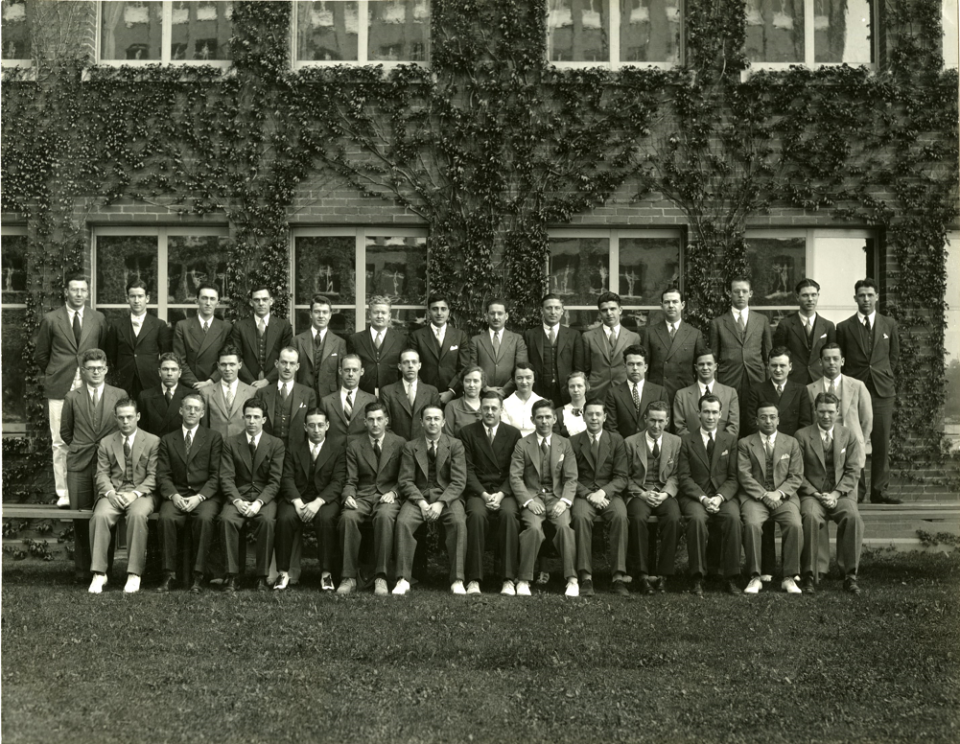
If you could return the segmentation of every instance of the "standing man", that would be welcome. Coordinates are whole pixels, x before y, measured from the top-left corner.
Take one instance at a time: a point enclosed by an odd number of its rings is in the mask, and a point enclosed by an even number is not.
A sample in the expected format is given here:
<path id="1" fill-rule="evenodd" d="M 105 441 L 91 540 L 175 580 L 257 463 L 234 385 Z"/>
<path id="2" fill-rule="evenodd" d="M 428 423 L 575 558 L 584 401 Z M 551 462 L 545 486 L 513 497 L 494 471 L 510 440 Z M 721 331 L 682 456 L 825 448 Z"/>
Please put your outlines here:
<path id="1" fill-rule="evenodd" d="M 179 382 L 181 378 L 181 366 L 176 354 L 171 351 L 160 355 L 159 368 L 160 385 L 158 387 L 155 382 L 147 386 L 138 398 L 138 409 L 141 415 L 140 428 L 159 437 L 180 428 L 182 422 L 180 413 L 181 401 L 190 390 Z"/>
<path id="2" fill-rule="evenodd" d="M 731 301 L 731 311 L 710 321 L 710 345 L 718 364 L 717 381 L 736 389 L 741 400 L 745 400 L 751 382 L 762 382 L 764 378 L 764 362 L 773 346 L 769 320 L 766 316 L 751 310 L 748 305 L 753 293 L 749 279 L 742 278 L 731 281 L 728 293 Z"/>
<path id="3" fill-rule="evenodd" d="M 772 343 L 776 347 L 786 347 L 795 363 L 790 373 L 790 380 L 804 386 L 819 379 L 822 375 L 820 351 L 825 344 L 836 342 L 836 327 L 832 322 L 822 317 L 816 312 L 819 298 L 820 286 L 814 279 L 804 278 L 796 286 L 796 293 L 799 305 L 798 313 L 788 315 L 781 320 L 774 331 Z"/>
<path id="4" fill-rule="evenodd" d="M 146 312 L 150 297 L 145 283 L 138 279 L 127 284 L 126 294 L 130 315 L 117 320 L 110 325 L 106 342 L 106 350 L 116 386 L 126 391 L 129 397 L 136 401 L 142 391 L 153 387 L 155 382 L 153 375 L 159 363 L 160 354 L 170 351 L 172 342 L 170 330 L 165 322 Z"/>
<path id="5" fill-rule="evenodd" d="M 665 399 L 672 404 L 677 391 L 695 382 L 695 360 L 709 349 L 700 331 L 682 320 L 682 315 L 685 305 L 682 294 L 677 287 L 665 289 L 661 296 L 662 318 L 655 324 L 647 327 L 644 335 L 643 346 L 648 366 L 647 379 L 652 383 L 663 386 L 666 392 Z"/>
<path id="6" fill-rule="evenodd" d="M 219 383 L 199 387 L 205 403 L 205 412 L 204 425 L 218 432 L 226 440 L 241 433 L 246 428 L 245 417 L 243 411 L 244 403 L 255 395 L 255 388 L 238 380 L 241 365 L 239 349 L 229 345 L 220 350 L 218 360 Z"/>
<path id="7" fill-rule="evenodd" d="M 647 429 L 642 415 L 651 402 L 659 400 L 669 404 L 665 388 L 645 380 L 647 370 L 646 353 L 642 346 L 634 345 L 626 348 L 623 353 L 623 364 L 625 371 L 625 382 L 608 389 L 605 404 L 605 427 L 610 431 L 619 433 L 625 439 Z"/>
<path id="8" fill-rule="evenodd" d="M 801 428 L 811 425 L 813 421 L 805 387 L 790 379 L 792 368 L 790 353 L 786 347 L 775 347 L 769 354 L 767 362 L 768 380 L 751 383 L 746 402 L 744 421 L 744 435 L 748 435 L 756 432 L 756 417 L 759 407 L 765 403 L 772 403 L 777 406 L 780 418 L 778 430 L 782 433 L 792 436 Z"/>
<path id="9" fill-rule="evenodd" d="M 704 395 L 713 394 L 721 400 L 721 416 L 718 426 L 718 431 L 725 431 L 736 437 L 739 433 L 741 420 L 740 413 L 740 399 L 736 389 L 719 383 L 714 379 L 717 367 L 715 354 L 709 349 L 696 358 L 695 367 L 696 383 L 678 391 L 673 400 L 673 409 L 674 427 L 677 434 L 682 436 L 699 426 L 699 401 Z"/>
<path id="10" fill-rule="evenodd" d="M 369 327 L 349 337 L 347 346 L 349 353 L 358 355 L 362 364 L 361 390 L 378 397 L 382 388 L 395 382 L 399 379 L 400 352 L 406 347 L 406 335 L 391 326 L 392 304 L 388 297 L 372 296 L 368 304 L 368 313 Z"/>
<path id="11" fill-rule="evenodd" d="M 328 425 L 326 440 L 336 449 L 346 452 L 349 442 L 365 436 L 366 430 L 364 410 L 368 404 L 378 401 L 374 396 L 358 388 L 362 373 L 362 362 L 357 354 L 348 354 L 340 358 L 339 371 L 340 384 L 339 389 L 320 400 L 320 406 L 325 412 Z"/>
<path id="12" fill-rule="evenodd" d="M 494 389 L 504 398 L 510 395 L 515 388 L 513 378 L 514 371 L 518 363 L 528 362 L 528 351 L 522 336 L 505 329 L 505 325 L 509 319 L 506 303 L 501 299 L 495 298 L 487 301 L 486 310 L 487 330 L 473 337 L 471 341 L 471 354 L 469 366 L 479 366 L 483 369 L 487 385 L 486 389 Z"/>
<path id="13" fill-rule="evenodd" d="M 311 327 L 294 338 L 294 347 L 298 350 L 300 364 L 297 374 L 297 382 L 314 390 L 319 400 L 338 389 L 338 372 L 340 360 L 347 354 L 346 341 L 330 331 L 329 326 L 333 311 L 330 300 L 324 295 L 317 294 L 312 297 L 310 308 L 310 317 Z"/>
<path id="14" fill-rule="evenodd" d="M 421 363 L 418 352 L 412 349 L 401 351 L 398 367 L 401 374 L 401 379 L 380 389 L 380 397 L 386 408 L 391 430 L 406 441 L 411 441 L 420 437 L 422 433 L 422 414 L 427 406 L 440 406 L 440 396 L 436 387 L 425 383 L 419 378 Z"/>
<path id="15" fill-rule="evenodd" d="M 305 437 L 305 421 L 306 413 L 317 406 L 316 394 L 312 389 L 295 381 L 295 377 L 300 365 L 297 349 L 290 346 L 282 349 L 275 364 L 278 375 L 277 382 L 260 389 L 256 396 L 263 402 L 265 416 L 264 431 L 281 439 L 284 443 L 287 452 L 299 447 Z"/>
<path id="16" fill-rule="evenodd" d="M 214 285 L 205 283 L 199 286 L 197 299 L 198 311 L 197 316 L 180 321 L 175 325 L 173 344 L 173 350 L 181 362 L 183 384 L 199 391 L 210 390 L 220 379 L 218 364 L 220 350 L 227 344 L 233 327 L 227 322 L 215 317 L 215 311 L 219 303 L 219 291 Z"/>
<path id="17" fill-rule="evenodd" d="M 504 400 L 502 406 L 502 421 L 518 429 L 523 437 L 534 432 L 534 427 L 532 414 L 533 406 L 536 402 L 545 399 L 535 393 L 536 379 L 532 364 L 520 361 L 517 365 L 514 375 L 515 392 Z"/>
<path id="18" fill-rule="evenodd" d="M 450 309 L 447 298 L 441 294 L 432 294 L 428 299 L 428 312 L 431 322 L 426 326 L 418 329 L 409 337 L 409 348 L 416 350 L 422 363 L 420 377 L 424 382 L 438 388 L 441 404 L 445 406 L 463 391 L 460 379 L 464 370 L 469 366 L 470 354 L 470 342 L 468 334 L 449 325 Z"/>
<path id="19" fill-rule="evenodd" d="M 274 301 L 271 291 L 265 284 L 251 288 L 249 304 L 253 310 L 254 316 L 241 319 L 234 325 L 231 335 L 231 343 L 240 350 L 242 365 L 240 372 L 240 380 L 258 390 L 276 382 L 278 378 L 276 362 L 279 358 L 280 350 L 292 344 L 292 330 L 288 320 L 274 317 L 271 312 Z"/>
<path id="20" fill-rule="evenodd" d="M 61 415 L 67 393 L 80 387 L 83 383 L 77 358 L 86 350 L 104 348 L 108 329 L 104 314 L 85 307 L 89 292 L 87 279 L 81 273 L 68 276 L 64 293 L 65 305 L 44 315 L 39 328 L 35 346 L 35 358 L 42 375 L 43 394 L 47 400 L 55 486 L 58 507 L 67 508 L 72 505 L 68 494 L 67 471 L 67 445 L 61 437 Z"/>
<path id="21" fill-rule="evenodd" d="M 868 278 L 855 282 L 855 300 L 858 306 L 856 314 L 837 325 L 837 340 L 845 361 L 844 371 L 852 377 L 865 383 L 872 399 L 873 427 L 870 437 L 872 447 L 871 460 L 870 503 L 899 504 L 901 500 L 888 496 L 886 492 L 889 485 L 889 443 L 896 400 L 895 371 L 899 362 L 900 350 L 898 328 L 895 320 L 876 312 L 880 296 L 876 281 Z"/>
<path id="22" fill-rule="evenodd" d="M 620 296 L 612 292 L 603 292 L 598 299 L 598 307 L 602 323 L 599 327 L 589 330 L 583 334 L 584 354 L 584 370 L 588 375 L 588 382 L 592 397 L 599 400 L 604 400 L 610 388 L 622 384 L 626 378 L 626 370 L 622 362 L 624 350 L 634 346 L 642 348 L 642 343 L 639 335 L 621 326 L 622 309 Z M 608 430 L 611 425 L 608 412 Z"/>
<path id="23" fill-rule="evenodd" d="M 555 409 L 571 401 L 566 382 L 572 372 L 584 370 L 584 346 L 580 332 L 560 324 L 565 311 L 562 300 L 557 294 L 546 294 L 541 301 L 542 325 L 526 330 L 523 335 L 530 363 L 535 374 L 534 392 L 539 396 L 552 401 Z"/>

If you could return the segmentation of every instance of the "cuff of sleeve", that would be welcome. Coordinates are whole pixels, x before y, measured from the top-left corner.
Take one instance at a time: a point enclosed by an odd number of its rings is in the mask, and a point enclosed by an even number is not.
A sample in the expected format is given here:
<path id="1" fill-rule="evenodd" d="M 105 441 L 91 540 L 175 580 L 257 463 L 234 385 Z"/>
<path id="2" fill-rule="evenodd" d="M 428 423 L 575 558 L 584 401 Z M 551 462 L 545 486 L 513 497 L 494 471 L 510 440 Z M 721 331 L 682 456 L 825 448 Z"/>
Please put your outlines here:
<path id="1" fill-rule="evenodd" d="M 567 504 L 568 507 L 572 507 L 572 501 L 566 498 L 563 498 L 560 500 Z"/>

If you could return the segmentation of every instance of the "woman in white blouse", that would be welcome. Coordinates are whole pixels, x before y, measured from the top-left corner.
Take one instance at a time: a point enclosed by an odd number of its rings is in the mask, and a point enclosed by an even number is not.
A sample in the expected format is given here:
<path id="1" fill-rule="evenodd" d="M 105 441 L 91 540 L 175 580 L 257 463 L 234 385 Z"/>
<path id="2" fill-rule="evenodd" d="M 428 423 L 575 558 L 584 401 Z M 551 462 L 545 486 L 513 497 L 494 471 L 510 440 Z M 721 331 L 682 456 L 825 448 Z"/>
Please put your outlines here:
<path id="1" fill-rule="evenodd" d="M 445 420 L 445 432 L 451 436 L 458 437 L 461 429 L 480 420 L 480 394 L 486 384 L 484 371 L 478 365 L 467 369 L 464 374 L 462 380 L 464 395 L 450 402 L 446 407 L 444 412 Z"/>
<path id="2" fill-rule="evenodd" d="M 568 438 L 586 430 L 586 425 L 583 416 L 583 409 L 586 404 L 589 385 L 586 374 L 575 370 L 568 378 L 567 386 L 572 401 L 556 409 L 556 416 L 557 420 L 555 426 L 557 432 Z"/>

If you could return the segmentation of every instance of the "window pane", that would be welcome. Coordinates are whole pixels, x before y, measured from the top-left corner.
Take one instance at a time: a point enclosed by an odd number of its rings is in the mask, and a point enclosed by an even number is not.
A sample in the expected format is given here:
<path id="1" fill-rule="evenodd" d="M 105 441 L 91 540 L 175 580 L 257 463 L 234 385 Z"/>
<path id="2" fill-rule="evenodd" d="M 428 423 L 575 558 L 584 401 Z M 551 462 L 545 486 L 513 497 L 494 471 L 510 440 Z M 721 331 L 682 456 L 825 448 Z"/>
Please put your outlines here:
<path id="1" fill-rule="evenodd" d="M 337 1 L 329 0 L 325 2 L 297 2 L 297 59 L 306 61 L 317 60 L 358 60 L 358 3 L 354 1 Z"/>
<path id="2" fill-rule="evenodd" d="M 27 282 L 27 236 L 7 234 L 3 236 L 0 242 L 0 257 L 2 261 L 2 304 L 22 304 L 26 302 Z"/>
<path id="3" fill-rule="evenodd" d="M 872 9 L 870 0 L 814 0 L 814 41 L 815 63 L 828 63 L 869 64 L 873 62 L 871 35 L 871 17 Z"/>
<path id="4" fill-rule="evenodd" d="M 945 296 L 948 306 L 946 314 L 945 351 L 946 378 L 945 433 L 950 443 L 950 451 L 954 453 L 960 452 L 960 233 L 954 232 L 948 235 L 948 243 L 946 247 L 946 292 Z"/>
<path id="5" fill-rule="evenodd" d="M 384 295 L 390 297 L 394 305 L 423 305 L 426 299 L 426 284 L 427 254 L 425 237 L 366 237 L 366 276 L 367 300 L 374 295 Z"/>
<path id="6" fill-rule="evenodd" d="M 786 238 L 747 238 L 747 259 L 753 294 L 749 305 L 758 307 L 794 305 L 796 301 L 794 290 L 797 282 L 806 276 L 806 239 L 802 237 L 790 237 Z"/>
<path id="7" fill-rule="evenodd" d="M 804 47 L 804 17 L 803 0 L 747 0 L 746 7 L 745 52 L 750 62 L 769 63 L 801 63 L 805 62 Z"/>
<path id="8" fill-rule="evenodd" d="M 660 62 L 679 63 L 680 12 L 679 0 L 620 0 L 621 15 L 620 24 L 620 59 L 625 62 Z"/>
<path id="9" fill-rule="evenodd" d="M 162 29 L 162 2 L 101 2 L 101 60 L 161 60 Z"/>
<path id="10" fill-rule="evenodd" d="M 556 237 L 550 239 L 549 278 L 550 291 L 560 296 L 566 305 L 576 306 L 580 305 L 595 306 L 598 294 L 609 288 L 609 238 L 562 238 Z"/>
<path id="11" fill-rule="evenodd" d="M 0 343 L 0 365 L 3 371 L 2 378 L 2 423 L 26 423 L 26 377 L 28 364 L 32 364 L 32 360 L 26 359 L 23 352 L 27 338 L 26 323 L 26 310 L 18 309 L 1 309 L 0 314 L 0 332 L 2 336 Z"/>
<path id="12" fill-rule="evenodd" d="M 680 252 L 679 241 L 675 238 L 621 238 L 619 245 L 619 276 L 618 293 L 622 298 L 624 305 L 659 305 L 661 292 L 669 287 L 676 286 L 679 280 L 679 258 Z"/>
<path id="13" fill-rule="evenodd" d="M 232 2 L 174 2 L 172 12 L 172 37 L 171 60 L 197 60 L 206 61 L 230 59 L 229 43 L 232 32 Z"/>
<path id="14" fill-rule="evenodd" d="M 226 236 L 168 236 L 168 275 L 167 302 L 174 304 L 196 303 L 198 287 L 203 283 L 210 283 L 218 288 L 221 302 L 228 301 L 227 272 L 227 244 L 228 240 Z"/>
<path id="15" fill-rule="evenodd" d="M 167 309 L 167 322 L 171 327 L 175 326 L 177 322 L 197 316 L 198 312 L 197 307 L 189 308 L 175 308 L 171 307 Z M 215 311 L 214 316 L 222 320 L 225 319 L 226 308 L 220 306 Z"/>
<path id="16" fill-rule="evenodd" d="M 126 304 L 125 289 L 128 283 L 136 279 L 142 279 L 150 289 L 151 304 L 155 304 L 157 288 L 157 264 L 158 244 L 156 236 L 98 236 L 96 243 L 97 248 L 96 263 L 96 304 Z"/>
<path id="17" fill-rule="evenodd" d="M 424 61 L 428 60 L 430 18 L 428 0 L 371 0 L 368 5 L 369 11 L 368 59 L 372 61 Z"/>
<path id="18" fill-rule="evenodd" d="M 324 294 L 335 304 L 342 304 L 353 307 L 356 301 L 355 240 L 354 236 L 318 237 L 310 237 L 304 236 L 295 238 L 295 305 L 309 305 L 313 294 Z"/>
<path id="19" fill-rule="evenodd" d="M 2 59 L 29 59 L 31 55 L 31 45 L 30 24 L 32 13 L 23 0 L 1 0 L 0 5 L 0 14 L 2 18 L 0 22 L 0 29 L 2 29 Z"/>
<path id="20" fill-rule="evenodd" d="M 570 61 L 609 62 L 609 25 L 608 0 L 548 0 L 547 31 L 548 59 L 552 61 Z"/>
<path id="21" fill-rule="evenodd" d="M 942 20 L 944 36 L 943 41 L 943 54 L 945 66 L 956 68 L 960 63 L 960 28 L 958 26 L 958 0 L 943 0 Z"/>
<path id="22" fill-rule="evenodd" d="M 868 275 L 867 268 L 867 257 L 873 253 L 873 240 L 861 237 L 857 238 L 840 236 L 830 237 L 819 235 L 814 238 L 810 259 L 811 265 L 806 271 L 821 285 L 818 312 L 836 323 L 852 315 L 856 309 L 853 299 L 855 281 Z"/>

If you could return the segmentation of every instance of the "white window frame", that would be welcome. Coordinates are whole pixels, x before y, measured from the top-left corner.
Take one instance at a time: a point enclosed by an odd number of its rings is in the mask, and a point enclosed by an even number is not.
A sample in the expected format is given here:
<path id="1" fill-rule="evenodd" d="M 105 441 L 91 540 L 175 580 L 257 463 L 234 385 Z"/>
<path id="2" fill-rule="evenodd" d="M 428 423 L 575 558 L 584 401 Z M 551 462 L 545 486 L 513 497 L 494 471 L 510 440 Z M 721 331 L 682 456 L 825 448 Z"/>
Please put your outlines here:
<path id="1" fill-rule="evenodd" d="M 12 58 L 8 59 L 0 58 L 0 70 L 19 68 L 32 68 L 33 66 L 31 58 Z"/>
<path id="2" fill-rule="evenodd" d="M 19 436 L 25 434 L 27 430 L 27 422 L 18 423 L 9 422 L 7 423 L 2 423 L 2 436 Z M 2 225 L 0 228 L 0 237 L 11 235 L 27 235 L 28 233 L 26 225 Z M 2 302 L 0 305 L 0 312 L 11 310 L 27 310 L 27 303 L 12 303 Z"/>
<path id="3" fill-rule="evenodd" d="M 944 62 L 944 69 L 957 69 L 960 64 L 957 54 L 957 37 L 960 32 L 960 10 L 958 0 L 943 0 L 941 8 L 943 37 L 942 42 L 942 50 Z M 948 45 L 948 38 L 954 38 L 954 45 Z M 949 6 L 951 13 L 947 15 Z"/>

